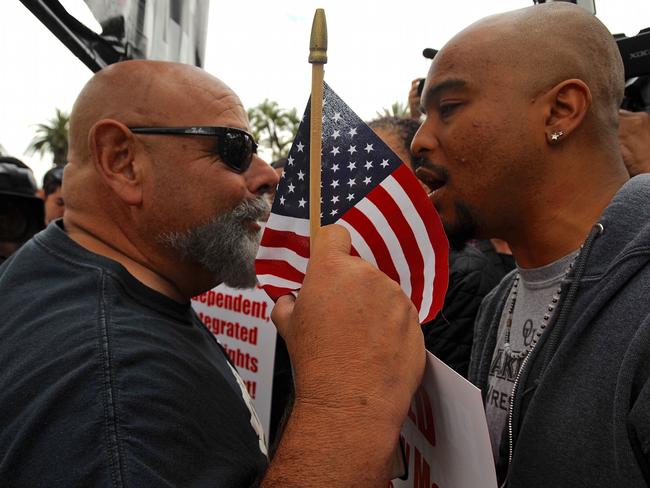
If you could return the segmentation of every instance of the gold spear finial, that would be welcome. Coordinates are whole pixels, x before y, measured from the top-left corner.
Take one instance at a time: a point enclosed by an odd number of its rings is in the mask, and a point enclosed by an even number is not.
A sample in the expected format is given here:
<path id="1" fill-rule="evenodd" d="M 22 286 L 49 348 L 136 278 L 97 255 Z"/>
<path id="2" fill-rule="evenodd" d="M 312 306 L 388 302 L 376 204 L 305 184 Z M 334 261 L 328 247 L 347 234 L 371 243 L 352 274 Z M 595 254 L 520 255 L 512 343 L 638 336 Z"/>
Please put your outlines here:
<path id="1" fill-rule="evenodd" d="M 325 13 L 323 8 L 316 9 L 312 25 L 310 41 L 310 48 L 309 63 L 314 63 L 323 64 L 327 63 L 327 46 L 328 42 L 327 37 L 327 29 Z"/>

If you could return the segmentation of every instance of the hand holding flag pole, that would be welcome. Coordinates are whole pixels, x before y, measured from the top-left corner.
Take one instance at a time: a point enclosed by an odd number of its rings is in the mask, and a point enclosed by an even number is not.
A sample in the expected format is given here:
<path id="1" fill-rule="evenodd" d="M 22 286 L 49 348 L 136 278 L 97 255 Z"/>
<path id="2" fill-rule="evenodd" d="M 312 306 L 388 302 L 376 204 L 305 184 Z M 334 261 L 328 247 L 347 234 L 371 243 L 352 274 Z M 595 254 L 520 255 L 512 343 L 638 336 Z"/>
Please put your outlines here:
<path id="1" fill-rule="evenodd" d="M 312 65 L 310 139 L 310 197 L 309 202 L 310 214 L 310 241 L 312 245 L 320 226 L 321 176 L 322 119 L 323 97 L 324 65 L 327 61 L 327 29 L 324 9 L 318 8 L 314 16 L 310 40 L 310 50 L 309 61 Z"/>

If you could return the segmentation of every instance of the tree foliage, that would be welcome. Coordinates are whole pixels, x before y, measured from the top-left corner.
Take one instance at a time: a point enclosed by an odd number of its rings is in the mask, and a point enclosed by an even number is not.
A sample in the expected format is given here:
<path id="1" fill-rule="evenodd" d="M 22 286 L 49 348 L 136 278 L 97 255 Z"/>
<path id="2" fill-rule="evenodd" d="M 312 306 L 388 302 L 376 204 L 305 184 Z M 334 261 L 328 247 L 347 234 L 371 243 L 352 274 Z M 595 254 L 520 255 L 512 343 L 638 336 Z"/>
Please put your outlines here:
<path id="1" fill-rule="evenodd" d="M 298 129 L 300 119 L 295 108 L 289 110 L 280 108 L 277 102 L 266 99 L 258 105 L 249 109 L 247 112 L 253 135 L 259 144 L 270 149 L 272 154 L 272 161 L 287 156 L 291 144 Z"/>
<path id="2" fill-rule="evenodd" d="M 42 157 L 49 152 L 52 156 L 54 165 L 61 167 L 65 165 L 67 161 L 69 120 L 69 115 L 63 111 L 57 108 L 55 117 L 51 119 L 46 123 L 37 125 L 35 135 L 26 151 L 31 154 L 38 153 Z"/>
<path id="3" fill-rule="evenodd" d="M 380 111 L 377 112 L 377 118 L 394 116 L 397 117 L 409 117 L 410 115 L 409 109 L 407 105 L 396 100 L 390 107 L 385 107 Z"/>

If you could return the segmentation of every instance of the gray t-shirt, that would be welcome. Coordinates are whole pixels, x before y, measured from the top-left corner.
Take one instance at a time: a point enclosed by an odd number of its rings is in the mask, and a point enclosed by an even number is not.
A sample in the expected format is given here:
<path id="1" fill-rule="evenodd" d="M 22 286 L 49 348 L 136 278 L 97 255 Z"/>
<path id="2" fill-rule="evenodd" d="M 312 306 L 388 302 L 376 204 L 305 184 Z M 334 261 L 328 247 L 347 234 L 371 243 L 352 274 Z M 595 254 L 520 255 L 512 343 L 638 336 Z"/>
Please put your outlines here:
<path id="1" fill-rule="evenodd" d="M 515 353 L 525 350 L 533 341 L 543 317 L 567 270 L 578 252 L 574 251 L 568 255 L 543 267 L 524 269 L 518 267 L 520 278 L 517 288 L 517 296 L 511 324 L 510 338 L 511 350 Z M 512 289 L 500 320 L 497 342 L 490 367 L 486 400 L 486 414 L 494 457 L 497 459 L 503 432 L 506 424 L 510 398 L 515 379 L 523 360 L 519 358 L 514 359 L 504 353 L 506 327 L 505 326 L 512 298 Z"/>

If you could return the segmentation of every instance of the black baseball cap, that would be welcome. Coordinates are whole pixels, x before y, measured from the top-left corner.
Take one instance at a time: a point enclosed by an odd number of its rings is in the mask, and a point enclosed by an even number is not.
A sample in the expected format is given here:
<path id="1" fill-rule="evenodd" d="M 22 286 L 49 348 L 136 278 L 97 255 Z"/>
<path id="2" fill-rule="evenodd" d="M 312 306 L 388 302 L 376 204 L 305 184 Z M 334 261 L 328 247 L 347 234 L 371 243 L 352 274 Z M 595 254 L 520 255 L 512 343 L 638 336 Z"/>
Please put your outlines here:
<path id="1" fill-rule="evenodd" d="M 21 242 L 26 240 L 44 227 L 44 205 L 42 199 L 36 195 L 37 186 L 31 169 L 21 161 L 14 157 L 0 157 L 0 199 L 3 203 L 0 207 L 0 240 Z"/>
<path id="2" fill-rule="evenodd" d="M 425 48 L 424 50 L 423 48 L 422 54 L 425 58 L 429 59 L 433 59 L 438 52 L 438 50 L 431 48 Z"/>

